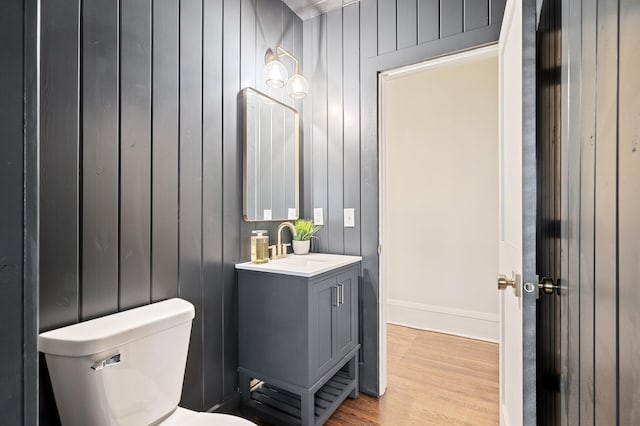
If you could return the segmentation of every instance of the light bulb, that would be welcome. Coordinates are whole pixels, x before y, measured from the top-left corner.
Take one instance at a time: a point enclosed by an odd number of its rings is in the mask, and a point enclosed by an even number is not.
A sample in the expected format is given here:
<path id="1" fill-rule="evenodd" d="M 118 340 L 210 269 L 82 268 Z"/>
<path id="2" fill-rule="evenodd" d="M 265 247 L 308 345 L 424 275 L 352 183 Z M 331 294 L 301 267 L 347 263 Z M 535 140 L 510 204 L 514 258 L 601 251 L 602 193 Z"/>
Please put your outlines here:
<path id="1" fill-rule="evenodd" d="M 286 68 L 281 62 L 275 59 L 267 63 L 264 68 L 265 78 L 265 82 L 269 87 L 278 88 L 283 87 L 288 78 L 288 73 Z"/>
<path id="2" fill-rule="evenodd" d="M 289 96 L 295 99 L 300 99 L 304 98 L 307 94 L 309 90 L 308 83 L 304 77 L 296 72 L 288 81 L 287 84 L 287 88 Z"/>

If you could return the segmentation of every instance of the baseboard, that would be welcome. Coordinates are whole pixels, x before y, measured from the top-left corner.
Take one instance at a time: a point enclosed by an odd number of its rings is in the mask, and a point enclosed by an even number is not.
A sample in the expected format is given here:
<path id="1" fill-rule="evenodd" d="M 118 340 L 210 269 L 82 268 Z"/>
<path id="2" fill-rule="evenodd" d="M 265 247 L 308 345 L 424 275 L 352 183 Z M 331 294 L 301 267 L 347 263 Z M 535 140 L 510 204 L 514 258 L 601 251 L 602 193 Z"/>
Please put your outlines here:
<path id="1" fill-rule="evenodd" d="M 389 323 L 406 326 L 413 328 L 438 332 L 497 343 L 499 338 L 498 333 L 499 316 L 494 314 L 425 304 L 394 299 L 388 299 L 386 318 Z"/>
<path id="2" fill-rule="evenodd" d="M 212 412 L 228 414 L 237 414 L 240 410 L 241 400 L 239 391 L 235 393 L 223 400 L 223 401 L 208 409 L 207 412 Z"/>
<path id="3" fill-rule="evenodd" d="M 263 418 L 264 416 L 250 407 L 242 404 L 241 397 L 239 392 L 236 392 L 228 397 L 222 402 L 212 407 L 206 411 L 221 414 L 227 414 L 243 418 L 252 422 L 258 425 L 265 424 L 266 419 Z"/>
<path id="4" fill-rule="evenodd" d="M 507 407 L 503 404 L 500 404 L 500 426 L 510 426 L 509 416 Z"/>

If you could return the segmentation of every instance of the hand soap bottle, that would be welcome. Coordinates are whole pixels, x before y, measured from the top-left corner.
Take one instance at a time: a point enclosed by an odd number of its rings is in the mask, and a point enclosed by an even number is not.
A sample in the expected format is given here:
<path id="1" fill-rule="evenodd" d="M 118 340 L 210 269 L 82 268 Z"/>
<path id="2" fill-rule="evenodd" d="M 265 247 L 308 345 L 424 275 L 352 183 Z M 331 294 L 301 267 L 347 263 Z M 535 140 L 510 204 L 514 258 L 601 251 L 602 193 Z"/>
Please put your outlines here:
<path id="1" fill-rule="evenodd" d="M 266 230 L 253 230 L 251 238 L 251 262 L 258 264 L 267 263 L 269 260 L 268 253 L 268 249 L 269 241 L 268 234 Z"/>

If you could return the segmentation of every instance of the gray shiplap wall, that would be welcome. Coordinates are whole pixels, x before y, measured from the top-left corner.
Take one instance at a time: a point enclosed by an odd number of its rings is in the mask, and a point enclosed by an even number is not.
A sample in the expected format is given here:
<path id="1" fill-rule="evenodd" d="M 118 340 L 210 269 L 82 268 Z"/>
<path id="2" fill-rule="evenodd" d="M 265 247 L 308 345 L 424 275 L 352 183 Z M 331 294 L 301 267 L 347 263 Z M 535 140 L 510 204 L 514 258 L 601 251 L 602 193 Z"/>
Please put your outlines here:
<path id="1" fill-rule="evenodd" d="M 0 409 L 3 424 L 30 425 L 37 423 L 37 403 L 38 382 L 36 338 L 37 333 L 38 213 L 37 198 L 38 194 L 37 81 L 37 22 L 38 2 L 34 0 L 0 2 L 0 36 L 4 41 L 0 47 L 0 165 L 0 180 L 2 187 L 0 211 L 0 387 L 2 394 Z"/>
<path id="2" fill-rule="evenodd" d="M 250 85 L 290 102 L 283 90 L 265 90 L 262 76 L 263 58 L 267 47 L 283 46 L 302 59 L 302 21 L 279 0 L 138 0 L 122 2 L 115 0 L 50 1 L 42 3 L 42 57 L 41 244 L 40 327 L 42 331 L 179 295 L 196 306 L 182 404 L 193 409 L 205 410 L 235 395 L 237 387 L 237 297 L 234 264 L 249 259 L 249 229 L 265 225 L 242 223 L 242 150 L 239 113 L 239 90 Z M 41 396 L 43 424 L 55 423 L 52 398 L 44 371 Z"/>
<path id="3" fill-rule="evenodd" d="M 361 389 L 368 394 L 378 395 L 378 164 L 377 141 L 377 75 L 381 71 L 417 63 L 431 58 L 496 42 L 498 38 L 505 4 L 504 0 L 363 0 L 304 22 L 304 75 L 310 79 L 311 91 L 304 101 L 303 172 L 303 215 L 312 217 L 314 207 L 323 207 L 325 224 L 319 235 L 319 250 L 332 253 L 358 254 L 363 256 L 363 274 L 361 282 L 360 320 L 362 349 Z M 356 227 L 343 228 L 343 208 L 355 208 Z"/>

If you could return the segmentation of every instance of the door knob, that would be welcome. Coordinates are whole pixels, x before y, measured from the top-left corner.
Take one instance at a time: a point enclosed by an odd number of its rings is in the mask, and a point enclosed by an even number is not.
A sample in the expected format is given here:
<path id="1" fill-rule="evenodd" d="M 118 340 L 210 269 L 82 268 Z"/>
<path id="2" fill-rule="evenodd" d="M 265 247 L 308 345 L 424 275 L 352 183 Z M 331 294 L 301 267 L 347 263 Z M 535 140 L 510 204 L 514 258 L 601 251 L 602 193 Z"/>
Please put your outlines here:
<path id="1" fill-rule="evenodd" d="M 553 279 L 547 277 L 543 277 L 539 282 L 538 286 L 538 290 L 543 292 L 546 294 L 550 295 L 554 293 L 554 291 L 559 289 L 559 285 L 554 284 L 554 283 Z"/>
<path id="2" fill-rule="evenodd" d="M 503 274 L 500 274 L 497 276 L 498 290 L 504 290 L 509 287 L 512 287 L 516 296 L 516 297 L 520 297 L 520 293 L 521 281 L 520 276 L 517 272 L 512 272 L 511 278 Z"/>

